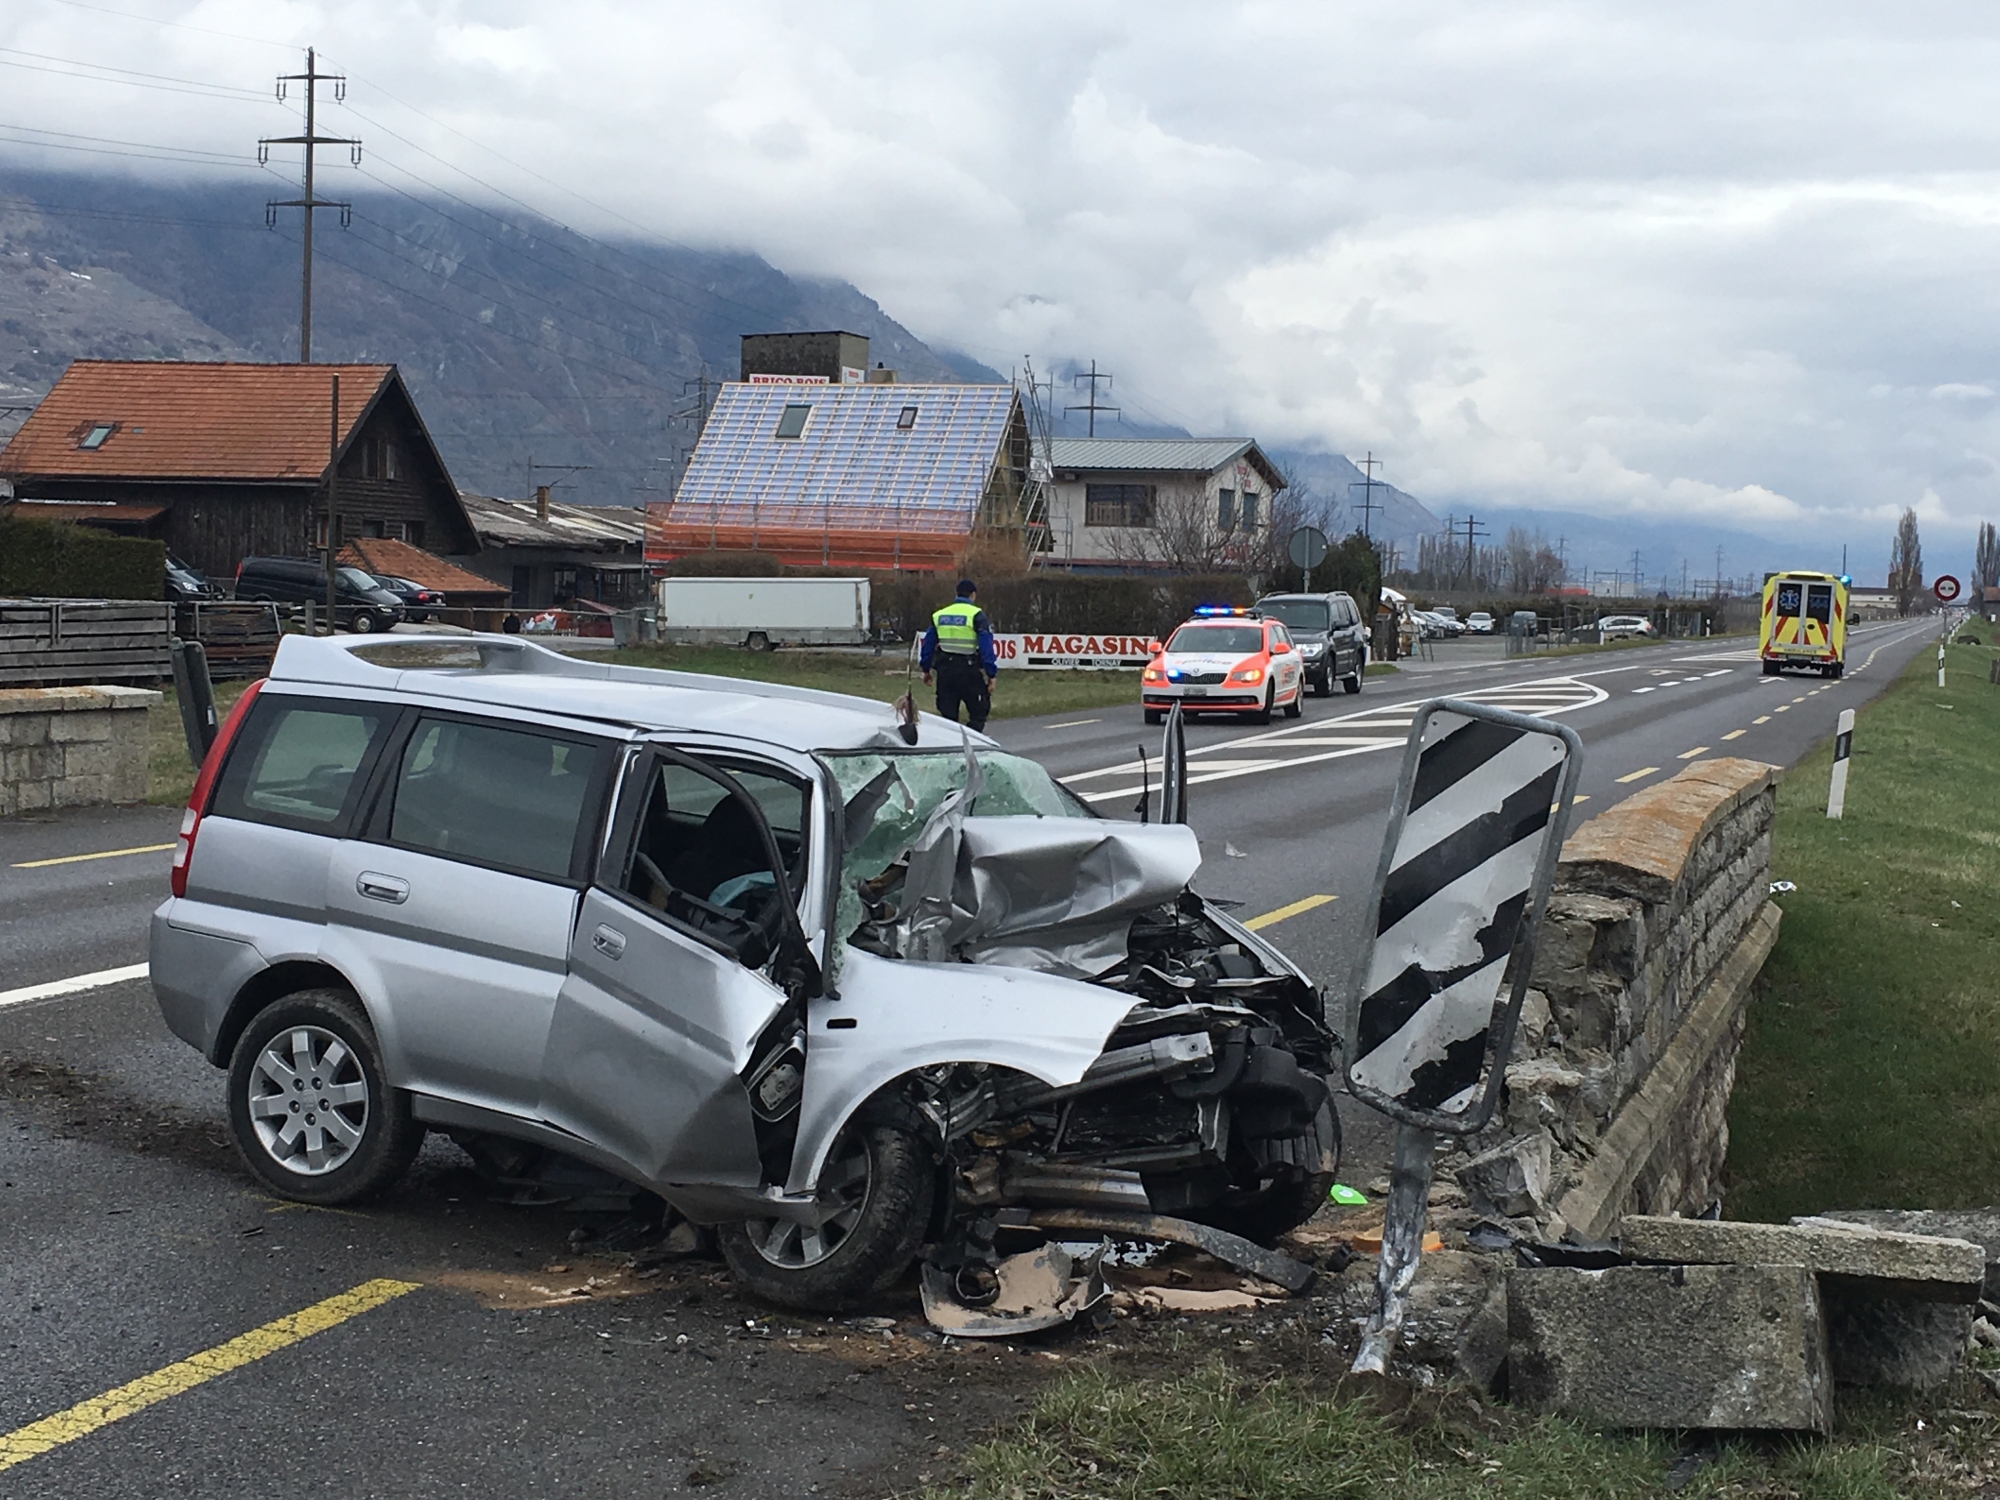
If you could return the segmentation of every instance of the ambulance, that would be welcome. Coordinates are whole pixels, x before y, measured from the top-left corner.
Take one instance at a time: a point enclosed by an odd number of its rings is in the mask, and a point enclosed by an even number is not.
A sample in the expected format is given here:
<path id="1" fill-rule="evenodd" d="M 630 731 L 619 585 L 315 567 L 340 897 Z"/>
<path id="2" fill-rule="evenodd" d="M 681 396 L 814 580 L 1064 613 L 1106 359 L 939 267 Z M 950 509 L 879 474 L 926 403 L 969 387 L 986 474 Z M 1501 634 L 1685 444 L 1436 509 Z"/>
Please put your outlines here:
<path id="1" fill-rule="evenodd" d="M 1789 571 L 1766 575 L 1762 597 L 1759 650 L 1764 675 L 1773 676 L 1790 667 L 1816 670 L 1822 676 L 1837 678 L 1843 673 L 1847 630 L 1849 578 L 1819 572 Z"/>

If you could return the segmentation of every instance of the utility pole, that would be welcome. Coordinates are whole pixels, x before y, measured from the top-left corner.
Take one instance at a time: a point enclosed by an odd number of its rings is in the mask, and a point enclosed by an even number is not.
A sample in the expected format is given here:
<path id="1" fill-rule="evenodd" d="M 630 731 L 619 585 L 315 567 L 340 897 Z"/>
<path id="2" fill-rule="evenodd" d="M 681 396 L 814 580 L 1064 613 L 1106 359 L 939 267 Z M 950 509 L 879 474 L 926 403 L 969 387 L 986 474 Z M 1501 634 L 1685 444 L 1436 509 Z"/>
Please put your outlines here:
<path id="1" fill-rule="evenodd" d="M 1557 582 L 1559 587 L 1566 585 L 1568 570 L 1566 558 L 1566 534 L 1560 534 L 1558 540 L 1556 549 L 1558 554 L 1559 574 Z"/>
<path id="2" fill-rule="evenodd" d="M 340 376 L 335 372 L 331 377 L 329 455 L 327 471 L 327 534 L 325 579 L 328 635 L 337 632 L 337 555 L 339 548 L 339 519 L 337 503 L 337 468 L 341 433 L 339 415 Z"/>
<path id="3" fill-rule="evenodd" d="M 1067 406 L 1064 411 L 1085 410 L 1088 414 L 1088 435 L 1093 438 L 1095 417 L 1099 410 L 1121 414 L 1121 409 L 1115 406 L 1100 405 L 1097 400 L 1097 383 L 1101 380 L 1110 388 L 1114 379 L 1108 372 L 1100 374 L 1093 358 L 1089 373 L 1078 372 L 1072 376 L 1073 386 L 1089 382 L 1090 395 L 1087 403 Z"/>
<path id="4" fill-rule="evenodd" d="M 1465 524 L 1465 531 L 1467 552 L 1466 575 L 1466 585 L 1469 590 L 1476 587 L 1476 540 L 1478 536 L 1489 535 L 1488 528 L 1477 524 L 1472 513 L 1469 512 Z"/>
<path id="5" fill-rule="evenodd" d="M 351 224 L 352 204 L 318 198 L 315 192 L 315 148 L 322 145 L 348 144 L 354 166 L 362 160 L 360 140 L 317 135 L 315 122 L 316 84 L 322 81 L 334 82 L 336 102 L 344 101 L 345 75 L 319 74 L 315 68 L 315 50 L 308 47 L 305 73 L 278 77 L 277 98 L 284 101 L 288 81 L 304 81 L 306 88 L 304 135 L 259 139 L 258 165 L 268 165 L 270 145 L 295 143 L 303 147 L 303 196 L 299 199 L 269 201 L 266 210 L 266 227 L 275 229 L 278 209 L 296 207 L 302 210 L 302 277 L 299 363 L 311 362 L 312 260 L 314 212 L 322 208 L 339 208 L 343 229 Z"/>
<path id="6" fill-rule="evenodd" d="M 1372 491 L 1379 483 L 1373 479 L 1373 469 L 1382 466 L 1380 461 L 1375 460 L 1370 449 L 1359 466 L 1364 473 L 1364 482 L 1349 484 L 1348 489 L 1361 488 L 1365 491 L 1361 506 L 1362 518 L 1362 531 L 1365 538 L 1372 539 L 1370 521 L 1372 511 L 1378 508 L 1372 498 Z"/>
<path id="7" fill-rule="evenodd" d="M 1719 598 L 1724 592 L 1723 567 L 1723 547 L 1719 544 L 1716 549 L 1714 578 L 1715 582 L 1715 593 Z"/>
<path id="8" fill-rule="evenodd" d="M 1635 548 L 1631 556 L 1633 588 L 1633 596 L 1636 600 L 1641 595 L 1643 586 L 1641 579 L 1640 568 L 1641 554 L 1639 550 Z"/>
<path id="9" fill-rule="evenodd" d="M 704 364 L 698 377 L 683 382 L 683 394 L 695 393 L 696 400 L 694 406 L 675 415 L 679 417 L 691 417 L 696 419 L 696 435 L 697 441 L 705 426 L 712 404 L 711 390 L 719 391 L 721 382 L 710 377 Z"/>

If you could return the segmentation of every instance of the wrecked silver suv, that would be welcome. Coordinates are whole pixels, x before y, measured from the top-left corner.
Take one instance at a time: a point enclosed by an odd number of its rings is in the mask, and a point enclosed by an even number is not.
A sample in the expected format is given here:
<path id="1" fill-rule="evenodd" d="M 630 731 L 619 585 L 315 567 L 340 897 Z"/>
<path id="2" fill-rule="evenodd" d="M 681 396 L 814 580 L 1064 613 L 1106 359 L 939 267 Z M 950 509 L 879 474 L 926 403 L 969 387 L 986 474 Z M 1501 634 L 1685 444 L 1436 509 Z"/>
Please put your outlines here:
<path id="1" fill-rule="evenodd" d="M 268 678 L 241 699 L 202 768 L 173 857 L 172 894 L 151 925 L 151 977 L 170 1027 L 228 1073 L 228 1112 L 244 1160 L 273 1189 L 306 1202 L 343 1202 L 383 1188 L 407 1166 L 427 1128 L 445 1131 L 496 1176 L 532 1177 L 537 1158 L 585 1162 L 653 1192 L 717 1236 L 736 1275 L 770 1301 L 829 1310 L 865 1297 L 903 1275 L 916 1255 L 1010 1209 L 1161 1213 L 1266 1240 L 1304 1220 L 1325 1196 L 1340 1148 L 1321 996 L 1293 964 L 1188 888 L 1201 856 L 1187 827 L 1101 821 L 1035 764 L 930 718 L 900 725 L 878 705 L 831 694 L 577 661 L 511 638 L 358 642 L 287 637 Z"/>

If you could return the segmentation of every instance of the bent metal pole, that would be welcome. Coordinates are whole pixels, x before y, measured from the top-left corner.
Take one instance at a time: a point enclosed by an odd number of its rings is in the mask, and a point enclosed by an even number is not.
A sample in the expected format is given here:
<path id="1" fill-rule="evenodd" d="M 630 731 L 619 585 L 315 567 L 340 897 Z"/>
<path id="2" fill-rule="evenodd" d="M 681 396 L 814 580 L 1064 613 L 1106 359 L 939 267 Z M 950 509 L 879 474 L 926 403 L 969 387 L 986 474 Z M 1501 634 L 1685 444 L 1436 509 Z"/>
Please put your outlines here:
<path id="1" fill-rule="evenodd" d="M 1843 709 L 1838 717 L 1826 817 L 1830 819 L 1842 819 L 1855 716 L 1854 709 Z"/>

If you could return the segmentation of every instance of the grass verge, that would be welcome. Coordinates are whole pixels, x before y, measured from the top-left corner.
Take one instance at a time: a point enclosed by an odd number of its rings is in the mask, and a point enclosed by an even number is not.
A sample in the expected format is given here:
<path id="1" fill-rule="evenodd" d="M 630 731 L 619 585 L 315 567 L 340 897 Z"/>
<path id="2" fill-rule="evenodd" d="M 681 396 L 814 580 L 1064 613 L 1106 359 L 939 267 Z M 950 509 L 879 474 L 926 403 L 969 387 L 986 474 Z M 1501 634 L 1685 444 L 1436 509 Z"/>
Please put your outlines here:
<path id="1" fill-rule="evenodd" d="M 1935 651 L 1923 649 L 1891 690 L 1858 717 L 1843 820 L 1825 818 L 1831 743 L 1801 761 L 1780 788 L 1771 873 L 1799 888 L 1779 897 L 1785 921 L 1750 1010 L 1730 1113 L 1729 1212 L 1760 1221 L 1842 1207 L 1965 1207 L 2000 1202 L 2000 1002 L 1994 978 L 2000 954 L 2000 801 L 1990 793 L 2000 749 L 2000 689 L 1987 682 L 1992 648 L 1960 644 L 1948 650 L 1946 689 L 1937 689 Z"/>
<path id="2" fill-rule="evenodd" d="M 1860 1403 L 1833 1442 L 1746 1438 L 1684 1445 L 1666 1434 L 1615 1435 L 1555 1418 L 1532 1418 L 1477 1404 L 1462 1395 L 1289 1379 L 1250 1379 L 1217 1361 L 1172 1379 L 1124 1378 L 1098 1367 L 1055 1382 L 1015 1429 L 968 1452 L 957 1481 L 927 1492 L 936 1500 L 1145 1500 L 1158 1496 L 1244 1500 L 1453 1500 L 1470 1495 L 1528 1500 L 1609 1500 L 1674 1493 L 1690 1497 L 1795 1497 L 1799 1500 L 1878 1500 L 1963 1493 L 1988 1474 L 1978 1423 L 1926 1420 L 1920 1426 L 1895 1403 Z"/>
<path id="3" fill-rule="evenodd" d="M 619 663 L 823 689 L 890 704 L 905 690 L 906 666 L 899 649 L 878 656 L 864 652 L 787 650 L 755 652 L 732 648 L 660 646 L 630 648 L 609 653 L 609 659 Z M 998 719 L 1121 706 L 1138 708 L 1138 673 L 1134 671 L 1002 671 L 994 692 L 992 717 Z M 924 709 L 935 708 L 934 690 L 924 689 L 920 676 L 908 676 Z"/>

